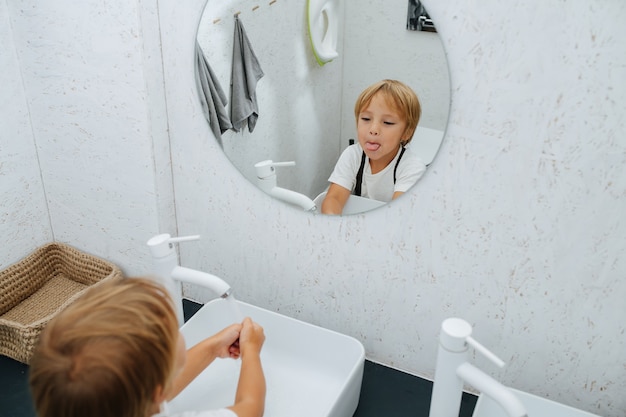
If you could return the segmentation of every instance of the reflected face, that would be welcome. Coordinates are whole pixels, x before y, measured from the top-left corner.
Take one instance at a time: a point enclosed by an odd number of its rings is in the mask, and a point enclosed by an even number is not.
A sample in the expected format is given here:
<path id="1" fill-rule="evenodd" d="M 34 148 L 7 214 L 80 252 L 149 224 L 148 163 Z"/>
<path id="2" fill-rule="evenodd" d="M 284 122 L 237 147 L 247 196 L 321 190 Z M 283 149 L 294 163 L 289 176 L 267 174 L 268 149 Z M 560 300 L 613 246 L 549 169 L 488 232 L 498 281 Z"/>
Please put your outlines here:
<path id="1" fill-rule="evenodd" d="M 396 109 L 383 93 L 379 92 L 373 96 L 370 102 L 361 111 L 358 116 L 357 123 L 357 133 L 359 143 L 365 152 L 370 161 L 372 173 L 376 173 L 384 168 L 393 160 L 402 142 L 408 140 L 408 135 L 406 131 L 407 124 L 404 118 Z"/>

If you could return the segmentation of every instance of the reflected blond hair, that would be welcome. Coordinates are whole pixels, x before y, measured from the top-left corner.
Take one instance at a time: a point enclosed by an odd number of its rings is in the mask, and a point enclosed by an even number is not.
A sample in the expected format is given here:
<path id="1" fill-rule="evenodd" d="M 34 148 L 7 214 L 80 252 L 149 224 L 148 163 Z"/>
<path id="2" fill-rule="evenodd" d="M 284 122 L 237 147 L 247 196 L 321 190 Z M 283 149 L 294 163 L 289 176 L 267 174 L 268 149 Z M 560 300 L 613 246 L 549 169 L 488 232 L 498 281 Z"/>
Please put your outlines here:
<path id="1" fill-rule="evenodd" d="M 49 323 L 42 334 L 30 364 L 30 374 L 29 381 L 37 412 L 40 417 L 148 417 L 155 411 L 154 396 L 157 388 L 167 389 L 174 371 L 178 331 L 178 325 L 173 304 L 165 289 L 151 280 L 143 278 L 126 278 L 91 289 Z"/>
<path id="2" fill-rule="evenodd" d="M 396 80 L 384 79 L 366 88 L 359 96 L 356 102 L 354 110 L 356 119 L 358 124 L 359 115 L 370 103 L 373 97 L 379 93 L 383 95 L 388 104 L 392 106 L 404 119 L 407 125 L 404 133 L 408 136 L 408 139 L 402 143 L 405 145 L 411 141 L 421 116 L 421 104 L 415 92 L 405 84 Z"/>

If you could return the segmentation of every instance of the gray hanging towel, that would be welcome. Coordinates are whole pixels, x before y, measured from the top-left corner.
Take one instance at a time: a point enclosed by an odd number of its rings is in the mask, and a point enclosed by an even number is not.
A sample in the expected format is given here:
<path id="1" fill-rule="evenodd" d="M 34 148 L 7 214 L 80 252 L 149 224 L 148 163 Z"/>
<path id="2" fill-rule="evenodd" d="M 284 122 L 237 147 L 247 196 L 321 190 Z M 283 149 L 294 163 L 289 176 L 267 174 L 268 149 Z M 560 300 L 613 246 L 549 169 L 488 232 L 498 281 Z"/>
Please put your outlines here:
<path id="1" fill-rule="evenodd" d="M 231 128 L 232 126 L 226 107 L 228 100 L 206 58 L 198 42 L 196 40 L 196 80 L 201 103 L 204 114 L 216 138 L 221 146 L 221 134 Z"/>
<path id="2" fill-rule="evenodd" d="M 235 20 L 234 41 L 232 67 L 231 84 L 231 106 L 230 113 L 233 130 L 237 132 L 245 126 L 247 122 L 249 132 L 252 132 L 256 124 L 258 117 L 258 108 L 256 94 L 255 90 L 257 83 L 264 75 L 257 58 L 252 48 L 243 26 L 237 14 Z"/>

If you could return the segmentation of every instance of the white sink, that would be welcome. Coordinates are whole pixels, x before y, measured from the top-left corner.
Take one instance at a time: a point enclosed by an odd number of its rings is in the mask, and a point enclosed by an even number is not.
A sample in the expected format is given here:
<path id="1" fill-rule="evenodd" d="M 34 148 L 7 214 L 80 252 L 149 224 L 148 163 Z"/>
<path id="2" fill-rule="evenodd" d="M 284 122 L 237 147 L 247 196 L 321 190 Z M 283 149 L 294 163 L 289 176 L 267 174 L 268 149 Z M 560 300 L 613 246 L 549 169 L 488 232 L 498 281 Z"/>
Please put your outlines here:
<path id="1" fill-rule="evenodd" d="M 263 326 L 266 338 L 261 355 L 267 386 L 265 417 L 352 417 L 358 404 L 365 358 L 363 345 L 354 338 L 269 311 L 239 301 L 218 299 L 205 304 L 181 329 L 188 347 L 234 322 L 238 322 L 247 315 Z M 170 411 L 177 412 L 223 408 L 233 404 L 239 375 L 240 361 L 231 359 L 217 359 L 170 403 Z"/>
<path id="2" fill-rule="evenodd" d="M 378 208 L 388 203 L 363 197 L 354 195 L 350 195 L 343 209 L 342 214 L 345 215 L 356 214 L 369 211 Z M 325 198 L 327 191 L 321 193 L 313 200 L 317 207 L 317 211 L 321 213 L 321 205 Z"/>
<path id="3" fill-rule="evenodd" d="M 511 388 L 511 390 L 520 400 L 525 407 L 529 417 L 601 417 L 593 414 L 531 394 Z M 481 394 L 478 399 L 472 417 L 508 417 L 503 408 L 488 396 Z"/>

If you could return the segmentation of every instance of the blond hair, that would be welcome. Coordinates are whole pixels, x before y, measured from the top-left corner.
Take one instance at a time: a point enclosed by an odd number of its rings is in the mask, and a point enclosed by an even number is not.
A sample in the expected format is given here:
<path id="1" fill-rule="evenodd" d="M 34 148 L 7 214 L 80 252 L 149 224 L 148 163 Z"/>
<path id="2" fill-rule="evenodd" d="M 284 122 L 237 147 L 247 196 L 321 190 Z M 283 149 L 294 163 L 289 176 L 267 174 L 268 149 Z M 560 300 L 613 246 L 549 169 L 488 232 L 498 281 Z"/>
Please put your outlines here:
<path id="1" fill-rule="evenodd" d="M 415 92 L 405 84 L 396 80 L 385 79 L 374 84 L 366 88 L 359 96 L 356 102 L 354 110 L 357 123 L 359 118 L 359 114 L 369 105 L 373 97 L 379 93 L 383 94 L 388 103 L 394 107 L 404 119 L 407 125 L 405 131 L 408 139 L 402 143 L 405 145 L 411 141 L 421 116 L 421 105 Z"/>
<path id="2" fill-rule="evenodd" d="M 174 372 L 178 325 L 172 301 L 164 288 L 148 279 L 140 278 L 126 278 L 90 290 L 50 322 L 42 334 L 30 364 L 30 374 L 29 381 L 37 412 L 40 417 L 82 417 L 86 416 L 115 417 L 147 417 L 155 410 L 154 396 L 158 387 L 166 389 Z"/>

